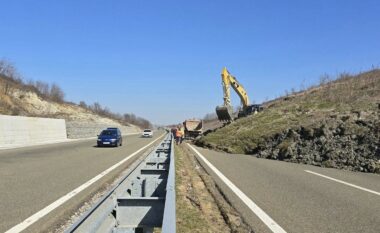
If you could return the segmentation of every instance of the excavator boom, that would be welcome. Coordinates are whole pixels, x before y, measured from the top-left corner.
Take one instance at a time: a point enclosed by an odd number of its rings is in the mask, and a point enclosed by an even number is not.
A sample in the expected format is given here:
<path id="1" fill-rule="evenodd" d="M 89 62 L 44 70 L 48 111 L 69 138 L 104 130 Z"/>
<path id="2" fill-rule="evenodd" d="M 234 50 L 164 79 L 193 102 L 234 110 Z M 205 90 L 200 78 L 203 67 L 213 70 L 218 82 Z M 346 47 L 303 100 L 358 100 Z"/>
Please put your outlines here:
<path id="1" fill-rule="evenodd" d="M 239 113 L 238 117 L 249 115 L 253 112 L 261 110 L 261 105 L 250 105 L 249 98 L 243 86 L 239 83 L 235 77 L 230 74 L 226 68 L 224 68 L 221 73 L 223 90 L 224 98 L 224 105 L 216 107 L 216 112 L 219 120 L 223 122 L 230 122 L 234 120 L 234 115 L 233 108 L 231 103 L 231 99 L 230 88 L 232 87 L 239 97 L 241 101 L 242 109 Z"/>

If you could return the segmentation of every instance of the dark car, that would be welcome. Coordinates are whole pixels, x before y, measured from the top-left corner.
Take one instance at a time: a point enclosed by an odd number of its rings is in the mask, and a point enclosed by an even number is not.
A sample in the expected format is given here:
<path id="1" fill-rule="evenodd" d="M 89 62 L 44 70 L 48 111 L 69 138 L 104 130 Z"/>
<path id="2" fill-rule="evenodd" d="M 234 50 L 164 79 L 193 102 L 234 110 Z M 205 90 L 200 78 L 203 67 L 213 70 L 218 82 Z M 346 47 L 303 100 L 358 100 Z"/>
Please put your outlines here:
<path id="1" fill-rule="evenodd" d="M 103 130 L 99 136 L 98 134 L 97 144 L 99 147 L 102 146 L 116 146 L 114 147 L 122 146 L 122 138 L 121 131 L 117 128 L 108 128 L 104 130 Z"/>

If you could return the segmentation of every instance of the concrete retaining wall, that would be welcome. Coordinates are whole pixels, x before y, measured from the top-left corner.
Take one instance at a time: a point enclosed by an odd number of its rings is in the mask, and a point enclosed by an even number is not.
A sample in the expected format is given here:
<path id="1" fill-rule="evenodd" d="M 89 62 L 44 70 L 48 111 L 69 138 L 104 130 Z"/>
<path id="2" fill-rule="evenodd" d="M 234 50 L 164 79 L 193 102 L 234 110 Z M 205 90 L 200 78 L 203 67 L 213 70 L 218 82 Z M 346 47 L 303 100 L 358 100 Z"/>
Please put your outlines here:
<path id="1" fill-rule="evenodd" d="M 96 137 L 99 133 L 100 135 L 101 131 L 109 127 L 118 127 L 121 131 L 123 135 L 140 132 L 141 130 L 135 127 L 118 125 L 92 122 L 82 121 L 68 121 L 66 122 L 67 128 L 67 134 L 69 139 L 76 139 L 83 138 Z"/>
<path id="2" fill-rule="evenodd" d="M 67 139 L 65 119 L 36 118 L 32 117 L 12 116 L 0 115 L 0 147 L 14 146 L 21 145 L 29 145 L 48 142 L 61 141 Z"/>

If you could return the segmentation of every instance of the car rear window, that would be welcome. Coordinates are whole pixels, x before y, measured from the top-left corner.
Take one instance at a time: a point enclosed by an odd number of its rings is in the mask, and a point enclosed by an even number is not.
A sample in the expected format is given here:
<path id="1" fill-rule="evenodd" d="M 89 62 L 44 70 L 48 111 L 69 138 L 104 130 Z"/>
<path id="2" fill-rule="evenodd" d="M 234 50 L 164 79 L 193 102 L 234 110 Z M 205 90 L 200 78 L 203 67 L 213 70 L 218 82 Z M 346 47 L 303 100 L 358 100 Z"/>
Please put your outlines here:
<path id="1" fill-rule="evenodd" d="M 103 130 L 101 134 L 102 135 L 113 135 L 111 136 L 116 135 L 117 135 L 117 131 L 115 130 Z"/>
<path id="2" fill-rule="evenodd" d="M 151 132 L 151 130 L 144 130 L 144 132 Z"/>

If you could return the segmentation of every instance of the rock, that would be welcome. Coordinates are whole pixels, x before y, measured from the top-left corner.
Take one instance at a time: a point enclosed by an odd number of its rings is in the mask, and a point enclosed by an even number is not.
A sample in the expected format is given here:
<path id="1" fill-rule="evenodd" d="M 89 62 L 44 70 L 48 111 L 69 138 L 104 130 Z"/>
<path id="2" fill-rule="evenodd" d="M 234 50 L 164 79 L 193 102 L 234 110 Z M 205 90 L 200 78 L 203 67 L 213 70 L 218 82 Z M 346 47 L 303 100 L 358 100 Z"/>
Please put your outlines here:
<path id="1" fill-rule="evenodd" d="M 291 162 L 312 164 L 318 166 L 331 167 L 355 171 L 380 173 L 380 122 L 376 115 L 367 115 L 365 119 L 358 119 L 355 114 L 348 115 L 336 118 L 329 118 L 318 124 L 313 126 L 301 126 L 297 128 L 288 129 L 269 138 L 264 139 L 260 148 L 255 151 L 258 157 L 282 160 Z M 357 112 L 357 116 L 364 116 L 365 114 Z"/>
<path id="2" fill-rule="evenodd" d="M 300 134 L 303 139 L 305 139 L 309 140 L 313 138 L 314 138 L 314 129 L 310 128 L 307 128 L 301 127 Z"/>
<path id="3" fill-rule="evenodd" d="M 277 149 L 274 149 L 272 152 L 272 157 L 273 159 L 277 159 L 278 155 L 279 155 L 279 151 L 281 150 Z"/>
<path id="4" fill-rule="evenodd" d="M 345 122 L 346 121 L 350 119 L 350 116 L 348 115 L 343 115 L 345 116 L 341 116 L 341 120 Z"/>
<path id="5" fill-rule="evenodd" d="M 314 157 L 314 161 L 318 163 L 320 163 L 322 160 L 320 155 L 319 154 L 315 154 Z"/>

